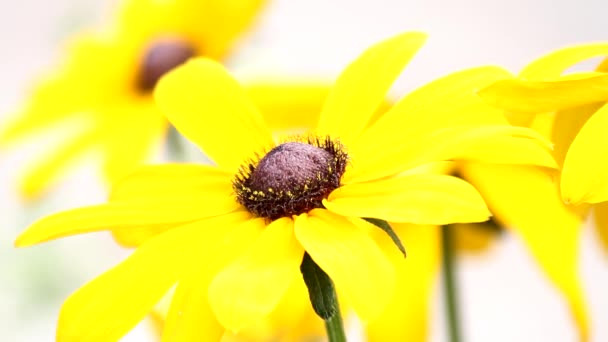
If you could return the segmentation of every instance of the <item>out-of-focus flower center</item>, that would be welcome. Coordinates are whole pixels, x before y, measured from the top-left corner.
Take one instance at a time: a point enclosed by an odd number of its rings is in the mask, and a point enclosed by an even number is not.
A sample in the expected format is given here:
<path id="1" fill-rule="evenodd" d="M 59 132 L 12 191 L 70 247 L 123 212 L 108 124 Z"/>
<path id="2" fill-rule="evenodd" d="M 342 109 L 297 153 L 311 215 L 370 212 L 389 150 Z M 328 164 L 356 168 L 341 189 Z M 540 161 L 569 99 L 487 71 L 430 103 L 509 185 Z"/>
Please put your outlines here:
<path id="1" fill-rule="evenodd" d="M 151 44 L 144 56 L 141 64 L 137 82 L 137 87 L 138 91 L 145 93 L 153 91 L 156 84 L 163 75 L 185 62 L 196 54 L 196 51 L 190 43 L 182 39 L 170 38 L 166 38 L 155 42 Z"/>
<path id="2" fill-rule="evenodd" d="M 327 138 L 323 140 L 316 138 L 308 138 L 306 142 L 286 142 L 275 147 L 266 154 L 256 165 L 249 163 L 242 167 L 234 182 L 234 188 L 239 202 L 255 215 L 273 220 L 282 217 L 287 217 L 300 214 L 322 206 L 322 200 L 338 187 L 348 161 L 348 157 L 342 145 L 338 142 Z"/>

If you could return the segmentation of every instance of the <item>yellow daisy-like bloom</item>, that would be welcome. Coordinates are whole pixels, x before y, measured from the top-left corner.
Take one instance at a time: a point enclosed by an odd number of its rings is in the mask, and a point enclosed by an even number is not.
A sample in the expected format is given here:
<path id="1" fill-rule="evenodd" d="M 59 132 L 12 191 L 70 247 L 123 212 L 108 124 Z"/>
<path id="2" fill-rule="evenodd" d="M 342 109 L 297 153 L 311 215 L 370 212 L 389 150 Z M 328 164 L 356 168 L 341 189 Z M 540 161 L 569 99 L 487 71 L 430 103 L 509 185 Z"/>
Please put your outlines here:
<path id="1" fill-rule="evenodd" d="M 578 249 L 582 224 L 589 207 L 586 203 L 595 204 L 596 227 L 603 242 L 607 242 L 608 218 L 605 202 L 607 198 L 600 195 L 607 178 L 603 176 L 602 161 L 594 156 L 597 150 L 601 150 L 604 139 L 599 129 L 608 95 L 608 64 L 604 62 L 593 72 L 579 72 L 566 74 L 567 70 L 579 63 L 592 58 L 608 56 L 608 43 L 598 43 L 570 47 L 555 51 L 534 61 L 525 68 L 517 79 L 502 80 L 481 91 L 480 95 L 488 102 L 506 110 L 513 123 L 533 127 L 550 138 L 555 145 L 554 156 L 561 169 L 550 173 L 518 169 L 508 172 L 528 185 L 526 192 L 530 210 L 507 213 L 519 199 L 514 188 L 506 189 L 495 169 L 478 170 L 477 178 L 482 180 L 480 185 L 470 178 L 482 194 L 495 194 L 497 207 L 504 206 L 505 215 L 509 215 L 522 222 L 518 230 L 541 265 L 560 290 L 566 294 L 579 326 L 581 340 L 589 340 L 589 324 L 578 272 Z M 504 201 L 505 195 L 512 200 Z M 536 181 L 531 183 L 525 179 Z"/>
<path id="2" fill-rule="evenodd" d="M 477 68 L 428 85 L 405 97 L 381 117 L 374 116 L 393 82 L 426 39 L 420 32 L 396 36 L 370 48 L 344 71 L 327 98 L 314 131 L 276 144 L 260 113 L 239 85 L 220 64 L 208 59 L 193 60 L 164 76 L 156 90 L 157 103 L 173 125 L 217 164 L 213 166 L 182 164 L 144 167 L 115 186 L 109 203 L 59 213 L 36 222 L 16 240 L 16 246 L 26 246 L 74 234 L 105 230 L 133 235 L 132 242 L 140 244 L 131 257 L 74 293 L 64 304 L 59 318 L 58 340 L 100 341 L 116 340 L 134 326 L 171 287 L 177 284 L 162 338 L 169 340 L 217 340 L 227 330 L 237 332 L 258 322 L 275 310 L 294 282 L 302 282 L 299 267 L 306 254 L 330 276 L 340 294 L 364 321 L 374 321 L 393 297 L 396 279 L 393 261 L 371 236 L 381 229 L 361 218 L 373 218 L 391 222 L 440 225 L 459 222 L 485 222 L 490 215 L 480 195 L 471 185 L 456 177 L 418 172 L 420 166 L 441 160 L 538 161 L 537 156 L 546 154 L 547 144 L 533 130 L 500 124 L 476 99 L 470 85 L 505 78 L 505 70 L 495 67 Z M 510 143 L 520 146 L 519 153 L 496 156 L 495 151 Z M 554 166 L 552 158 L 544 158 L 542 164 Z"/>
<path id="3" fill-rule="evenodd" d="M 80 35 L 70 43 L 64 62 L 37 84 L 25 107 L 0 134 L 0 147 L 5 148 L 15 142 L 47 128 L 66 123 L 78 124 L 74 134 L 68 134 L 54 150 L 46 150 L 43 155 L 25 174 L 21 183 L 22 192 L 28 197 L 35 197 L 63 175 L 66 168 L 86 151 L 101 150 L 104 173 L 111 182 L 122 177 L 148 158 L 167 129 L 166 120 L 157 109 L 152 98 L 152 89 L 163 74 L 194 56 L 203 56 L 223 60 L 250 24 L 264 2 L 263 0 L 215 0 L 211 1 L 185 0 L 158 1 L 154 0 L 127 0 L 119 10 L 117 22 L 105 31 Z"/>
<path id="4" fill-rule="evenodd" d="M 487 155 L 483 158 L 433 166 L 425 172 L 444 173 L 455 173 L 476 186 L 490 207 L 496 223 L 519 236 L 529 248 L 541 266 L 564 294 L 583 336 L 588 335 L 587 314 L 576 270 L 576 264 L 564 262 L 572 259 L 575 249 L 570 247 L 572 234 L 580 225 L 580 218 L 564 207 L 552 182 L 552 168 L 556 165 L 549 149 L 531 149 L 527 141 L 505 139 L 497 135 L 493 140 L 488 140 Z M 404 262 L 400 261 L 400 255 L 394 248 L 390 248 L 392 241 L 382 234 L 376 234 L 378 241 L 389 254 L 398 269 L 398 289 L 386 311 L 367 327 L 368 338 L 373 341 L 398 340 L 425 341 L 428 333 L 429 306 L 441 264 L 440 237 L 437 226 L 423 226 L 397 222 L 390 222 L 392 227 L 406 245 L 409 258 Z M 509 80 L 513 78 L 509 73 L 498 69 L 474 68 L 449 75 L 417 90 L 406 98 L 412 101 L 416 99 L 422 103 L 452 103 L 442 111 L 429 116 L 434 123 L 465 124 L 467 119 L 480 125 L 495 125 L 510 126 L 501 109 L 488 105 L 474 93 L 500 80 Z M 473 242 L 466 240 L 460 246 L 466 249 L 485 248 L 493 235 L 492 228 L 475 228 L 470 224 L 452 226 L 456 239 L 477 239 Z M 425 105 L 419 105 L 404 111 L 402 115 Z M 547 237 L 549 230 L 561 236 Z M 556 254 L 561 249 L 562 254 Z"/>

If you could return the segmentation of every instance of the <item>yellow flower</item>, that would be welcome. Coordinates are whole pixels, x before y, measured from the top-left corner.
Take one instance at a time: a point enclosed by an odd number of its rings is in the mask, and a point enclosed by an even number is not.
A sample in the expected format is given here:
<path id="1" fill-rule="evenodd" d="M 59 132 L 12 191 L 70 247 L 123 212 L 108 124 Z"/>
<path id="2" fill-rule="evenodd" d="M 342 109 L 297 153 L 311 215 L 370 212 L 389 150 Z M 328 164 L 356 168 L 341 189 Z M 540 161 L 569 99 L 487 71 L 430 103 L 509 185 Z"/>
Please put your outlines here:
<path id="1" fill-rule="evenodd" d="M 469 178 L 484 196 L 493 212 L 500 211 L 513 222 L 513 227 L 528 245 L 533 255 L 559 289 L 567 296 L 571 310 L 577 322 L 582 340 L 588 340 L 590 332 L 586 306 L 578 272 L 578 249 L 583 219 L 589 208 L 585 203 L 595 203 L 596 228 L 605 243 L 608 230 L 608 212 L 600 194 L 607 179 L 603 176 L 602 161 L 595 157 L 595 151 L 602 149 L 601 118 L 604 111 L 602 106 L 608 99 L 608 64 L 604 63 L 594 72 L 580 72 L 565 74 L 568 69 L 583 61 L 596 57 L 608 56 L 608 44 L 600 43 L 570 47 L 555 51 L 530 63 L 516 79 L 499 81 L 479 93 L 487 101 L 506 110 L 513 123 L 533 127 L 550 138 L 555 145 L 554 154 L 562 172 L 547 172 L 518 168 L 497 173 L 496 169 L 491 167 L 474 171 L 479 182 Z M 526 187 L 507 188 L 501 180 L 508 176 L 517 180 Z M 513 210 L 517 203 L 527 205 L 529 209 Z M 525 202 L 519 202 L 521 194 L 527 194 Z M 496 197 L 492 201 L 487 196 Z"/>
<path id="2" fill-rule="evenodd" d="M 117 22 L 104 31 L 82 34 L 72 41 L 63 62 L 39 82 L 21 112 L 0 134 L 0 147 L 6 147 L 10 144 L 48 128 L 70 123 L 73 132 L 66 135 L 62 134 L 61 143 L 51 150 L 47 149 L 24 176 L 21 184 L 22 192 L 28 197 L 35 197 L 63 175 L 65 170 L 84 153 L 100 150 L 103 158 L 103 171 L 110 182 L 117 180 L 147 159 L 165 133 L 167 126 L 166 120 L 157 109 L 152 98 L 152 91 L 158 79 L 166 72 L 194 56 L 206 56 L 216 59 L 224 59 L 247 28 L 264 1 L 260 0 L 221 0 L 208 1 L 186 0 L 157 1 L 152 0 L 127 0 L 119 10 Z"/>
<path id="3" fill-rule="evenodd" d="M 191 61 L 166 75 L 156 89 L 156 101 L 174 126 L 213 160 L 217 166 L 181 164 L 144 167 L 115 186 L 109 203 L 59 213 L 36 222 L 16 240 L 16 246 L 26 246 L 74 234 L 105 230 L 133 235 L 139 246 L 130 258 L 77 291 L 64 304 L 59 318 L 58 339 L 86 341 L 115 340 L 131 329 L 172 286 L 177 285 L 163 334 L 169 339 L 216 340 L 227 330 L 237 332 L 260 321 L 275 309 L 293 282 L 302 282 L 299 267 L 305 252 L 330 276 L 350 307 L 366 322 L 377 317 L 392 298 L 396 278 L 392 261 L 370 236 L 380 229 L 360 218 L 374 218 L 392 222 L 437 225 L 488 220 L 489 212 L 475 188 L 455 177 L 419 172 L 419 167 L 437 161 L 454 159 L 522 162 L 547 151 L 548 145 L 532 130 L 502 124 L 503 118 L 481 106 L 473 91 L 478 85 L 506 77 L 507 73 L 498 67 L 483 67 L 466 71 L 430 84 L 406 96 L 381 117 L 374 116 L 394 80 L 426 39 L 420 32 L 396 36 L 369 49 L 343 72 L 326 100 L 314 131 L 276 144 L 260 113 L 237 82 L 217 63 L 205 58 Z M 494 152 L 510 141 L 519 147 L 516 154 L 501 154 L 498 160 Z M 550 157 L 537 162 L 550 167 L 555 164 Z"/>

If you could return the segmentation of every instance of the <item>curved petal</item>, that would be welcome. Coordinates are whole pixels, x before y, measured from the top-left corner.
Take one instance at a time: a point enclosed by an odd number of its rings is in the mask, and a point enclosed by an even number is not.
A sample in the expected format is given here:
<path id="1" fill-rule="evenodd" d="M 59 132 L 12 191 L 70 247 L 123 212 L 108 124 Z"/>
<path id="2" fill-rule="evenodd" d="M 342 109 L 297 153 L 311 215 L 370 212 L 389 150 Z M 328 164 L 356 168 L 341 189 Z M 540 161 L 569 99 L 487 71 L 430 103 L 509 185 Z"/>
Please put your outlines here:
<path id="1" fill-rule="evenodd" d="M 347 219 L 323 209 L 316 209 L 307 214 L 303 214 L 297 217 L 295 223 L 295 233 L 298 240 L 312 258 L 329 276 L 335 284 L 339 292 L 344 294 L 348 302 L 354 309 L 362 320 L 367 321 L 375 319 L 382 311 L 388 303 L 395 289 L 395 272 L 389 260 L 368 234 L 362 226 L 356 225 Z"/>
<path id="2" fill-rule="evenodd" d="M 482 194 L 495 216 L 517 235 L 521 238 L 542 269 L 565 298 L 577 325 L 583 342 L 589 334 L 589 321 L 586 303 L 581 285 L 578 268 L 578 249 L 582 227 L 582 217 L 564 205 L 560 199 L 554 175 L 535 167 L 510 165 L 470 164 L 463 165 L 461 172 L 463 176 L 473 184 Z"/>
<path id="3" fill-rule="evenodd" d="M 392 84 L 423 44 L 427 35 L 417 32 L 401 34 L 377 44 L 365 51 L 362 55 L 346 68 L 337 81 L 335 86 L 330 93 L 320 115 L 318 129 L 319 135 L 328 135 L 339 138 L 346 146 L 363 131 L 379 106 L 383 103 Z"/>
<path id="4" fill-rule="evenodd" d="M 404 144 L 418 136 L 424 135 L 443 128 L 466 125 L 488 125 L 507 124 L 502 111 L 486 105 L 475 93 L 478 89 L 483 88 L 499 80 L 512 77 L 510 73 L 500 67 L 484 66 L 456 72 L 436 80 L 421 87 L 404 97 L 396 104 L 374 124 L 364 132 L 356 142 L 354 146 L 367 145 L 371 143 L 394 144 Z"/>
<path id="5" fill-rule="evenodd" d="M 114 117 L 107 118 L 104 123 L 108 128 L 103 138 L 104 161 L 103 168 L 105 176 L 111 185 L 143 164 L 152 157 L 154 148 L 159 148 L 159 144 L 167 129 L 167 122 L 165 118 L 159 111 L 151 99 L 145 99 L 143 103 L 133 100 L 133 103 L 124 103 L 119 107 L 108 110 Z"/>
<path id="6" fill-rule="evenodd" d="M 15 240 L 15 246 L 23 247 L 71 235 L 107 230 L 114 231 L 136 229 L 149 229 L 156 233 L 190 222 L 227 213 L 232 210 L 221 204 L 223 198 L 209 198 L 203 203 L 197 203 L 193 197 L 176 200 L 158 201 L 118 202 L 79 208 L 66 211 L 45 217 L 35 222 Z"/>
<path id="7" fill-rule="evenodd" d="M 600 151 L 606 151 L 608 148 L 608 135 L 605 134 L 605 127 L 608 127 L 608 105 L 604 105 L 601 109 L 596 112 L 584 125 L 572 143 L 565 158 L 562 171 L 561 186 L 561 190 L 562 196 L 567 203 L 579 204 L 583 202 L 590 203 L 595 203 L 608 201 L 608 169 L 608 160 L 599 156 Z"/>
<path id="8" fill-rule="evenodd" d="M 273 144 L 272 135 L 264 123 L 262 116 L 235 79 L 231 77 L 221 64 L 208 59 L 200 58 L 188 62 L 170 72 L 160 80 L 154 93 L 159 107 L 169 120 L 181 133 L 198 146 L 217 164 L 228 169 L 235 170 L 248 159 L 255 157 L 255 153 L 259 153 Z"/>
<path id="9" fill-rule="evenodd" d="M 505 125 L 472 125 L 445 128 L 400 144 L 384 144 L 381 138 L 378 142 L 365 145 L 358 145 L 348 152 L 352 160 L 352 168 L 348 169 L 343 178 L 344 184 L 367 181 L 393 175 L 423 164 L 439 161 L 462 160 L 515 164 L 527 164 L 553 167 L 557 166 L 550 152 L 550 143 L 541 135 L 532 129 Z"/>
<path id="10" fill-rule="evenodd" d="M 196 272 L 188 278 L 181 280 L 172 299 L 171 304 L 164 328 L 162 331 L 162 341 L 166 342 L 181 341 L 216 342 L 221 340 L 225 330 L 219 323 L 213 313 L 209 304 L 207 293 L 211 277 L 205 272 Z"/>
<path id="11" fill-rule="evenodd" d="M 602 202 L 604 203 L 599 203 L 594 206 L 594 210 L 595 226 L 599 240 L 601 244 L 604 249 L 604 251 L 608 253 L 608 202 Z"/>
<path id="12" fill-rule="evenodd" d="M 574 79 L 570 77 L 561 79 L 553 79 L 549 81 L 528 81 L 520 79 L 502 80 L 480 91 L 479 95 L 487 102 L 497 107 L 516 112 L 533 113 L 551 112 L 575 107 L 591 103 L 608 100 L 608 74 L 595 74 Z"/>
<path id="13" fill-rule="evenodd" d="M 468 183 L 458 178 L 444 175 L 420 174 L 413 174 L 367 183 L 357 183 L 343 186 L 333 191 L 323 203 L 328 210 L 344 216 L 355 217 L 367 217 L 376 218 L 392 222 L 403 222 L 421 224 L 435 224 L 440 225 L 458 222 L 478 222 L 485 221 L 490 217 L 490 213 L 478 192 Z"/>
<path id="14" fill-rule="evenodd" d="M 312 129 L 318 121 L 324 103 L 332 87 L 331 83 L 304 81 L 300 82 L 288 81 L 268 81 L 248 84 L 244 86 L 250 99 L 254 102 L 262 114 L 267 124 L 273 131 L 280 130 L 292 130 L 295 128 L 307 128 Z"/>
<path id="15" fill-rule="evenodd" d="M 118 340 L 139 322 L 162 296 L 172 286 L 186 273 L 197 267 L 198 260 L 196 256 L 200 246 L 201 228 L 196 224 L 168 232 L 151 240 L 139 248 L 125 261 L 81 288 L 67 299 L 62 308 L 59 318 L 57 333 L 57 341 L 111 341 Z"/>
<path id="16" fill-rule="evenodd" d="M 604 56 L 608 56 L 608 43 L 594 43 L 582 45 L 573 46 L 557 50 L 537 59 L 524 68 L 520 74 L 520 77 L 531 80 L 540 80 L 548 78 L 553 78 L 559 76 L 569 68 L 579 63 L 592 58 Z"/>
<path id="17" fill-rule="evenodd" d="M 299 266 L 302 260 L 304 251 L 295 238 L 293 230 L 293 222 L 291 218 L 283 218 L 274 221 L 268 225 L 259 237 L 247 251 L 215 277 L 209 287 L 209 299 L 212 307 L 219 321 L 230 331 L 237 332 L 270 314 L 285 294 L 295 277 L 299 276 Z"/>
<path id="18" fill-rule="evenodd" d="M 429 322 L 431 318 L 432 298 L 440 265 L 439 234 L 438 226 L 422 226 L 394 223 L 390 224 L 402 240 L 406 242 L 408 254 L 408 258 L 404 260 L 402 255 L 394 248 L 390 239 L 386 234 L 376 233 L 375 237 L 382 249 L 391 259 L 397 268 L 397 289 L 389 304 L 381 315 L 366 326 L 366 336 L 370 342 L 399 341 L 427 341 L 429 334 Z"/>

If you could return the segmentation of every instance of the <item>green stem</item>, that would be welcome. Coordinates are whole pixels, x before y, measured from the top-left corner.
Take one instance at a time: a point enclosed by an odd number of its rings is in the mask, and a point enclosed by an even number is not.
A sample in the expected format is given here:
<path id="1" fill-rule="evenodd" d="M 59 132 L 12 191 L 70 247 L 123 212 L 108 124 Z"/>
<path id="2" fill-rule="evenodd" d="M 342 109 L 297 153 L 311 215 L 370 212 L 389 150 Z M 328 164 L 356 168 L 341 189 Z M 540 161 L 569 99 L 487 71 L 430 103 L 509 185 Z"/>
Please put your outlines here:
<path id="1" fill-rule="evenodd" d="M 442 261 L 444 291 L 446 308 L 445 307 L 449 330 L 450 342 L 460 342 L 461 340 L 458 309 L 457 286 L 454 271 L 455 273 L 455 254 L 452 227 L 446 226 L 441 227 Z"/>
<path id="2" fill-rule="evenodd" d="M 335 303 L 335 313 L 331 317 L 324 321 L 325 323 L 325 327 L 327 334 L 329 342 L 346 342 L 346 338 L 344 330 L 344 326 L 339 307 L 337 300 Z"/>

